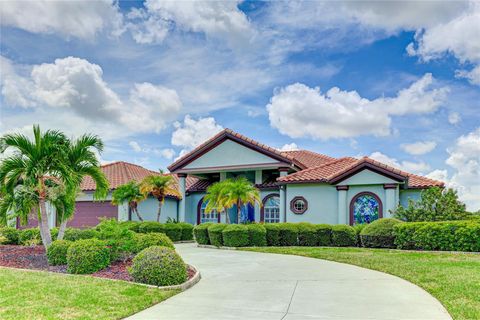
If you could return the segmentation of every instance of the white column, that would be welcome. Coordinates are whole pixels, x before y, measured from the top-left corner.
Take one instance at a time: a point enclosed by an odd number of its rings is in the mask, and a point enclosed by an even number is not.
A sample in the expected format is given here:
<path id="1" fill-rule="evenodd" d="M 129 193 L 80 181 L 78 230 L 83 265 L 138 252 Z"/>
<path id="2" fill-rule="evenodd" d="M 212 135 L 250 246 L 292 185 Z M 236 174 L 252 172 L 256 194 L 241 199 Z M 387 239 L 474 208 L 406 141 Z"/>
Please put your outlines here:
<path id="1" fill-rule="evenodd" d="M 118 221 L 128 221 L 129 217 L 128 212 L 129 211 L 128 202 L 127 204 L 126 202 L 119 205 L 118 206 Z"/>
<path id="2" fill-rule="evenodd" d="M 384 185 L 385 193 L 385 204 L 383 210 L 383 217 L 388 218 L 392 216 L 392 212 L 396 209 L 396 195 L 397 185 L 395 184 L 386 184 Z"/>
<path id="3" fill-rule="evenodd" d="M 286 185 L 281 185 L 280 188 L 280 209 L 279 207 L 280 213 L 280 221 L 283 222 L 287 222 L 287 215 L 286 196 Z M 279 173 L 281 178 L 282 177 L 288 175 L 288 168 L 279 168 Z"/>
<path id="4" fill-rule="evenodd" d="M 226 172 L 220 172 L 220 181 L 222 181 L 226 180 Z"/>
<path id="5" fill-rule="evenodd" d="M 349 213 L 349 212 L 347 204 L 347 196 L 348 186 L 337 186 L 338 200 L 338 214 L 337 212 L 338 220 L 338 224 L 350 224 Z"/>
<path id="6" fill-rule="evenodd" d="M 181 197 L 181 199 L 179 203 L 179 214 L 178 218 L 180 222 L 184 222 L 185 221 L 186 195 L 186 174 L 178 174 L 179 180 L 179 189 Z"/>

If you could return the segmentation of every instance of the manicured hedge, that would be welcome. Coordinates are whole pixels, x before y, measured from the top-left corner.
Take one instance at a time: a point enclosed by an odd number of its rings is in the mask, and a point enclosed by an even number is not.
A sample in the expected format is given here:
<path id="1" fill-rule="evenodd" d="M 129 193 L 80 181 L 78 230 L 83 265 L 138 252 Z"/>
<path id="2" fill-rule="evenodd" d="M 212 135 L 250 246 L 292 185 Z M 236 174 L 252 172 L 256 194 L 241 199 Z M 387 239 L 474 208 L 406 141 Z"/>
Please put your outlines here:
<path id="1" fill-rule="evenodd" d="M 298 228 L 296 224 L 292 223 L 280 223 L 279 226 L 279 230 L 280 246 L 296 246 L 298 243 Z"/>
<path id="2" fill-rule="evenodd" d="M 336 225 L 332 226 L 332 245 L 335 246 L 339 247 L 350 246 L 355 246 L 356 244 L 356 234 L 354 228 L 350 226 L 346 225 Z"/>
<path id="3" fill-rule="evenodd" d="M 67 270 L 69 273 L 80 274 L 90 274 L 105 268 L 110 264 L 110 251 L 105 242 L 97 239 L 85 239 L 83 240 L 79 240 L 71 244 L 67 252 Z"/>
<path id="4" fill-rule="evenodd" d="M 446 251 L 472 251 L 476 252 L 480 251 L 480 222 L 473 220 L 467 220 L 463 221 L 403 223 L 394 227 L 396 236 L 395 243 L 398 248 L 403 249 L 437 250 Z"/>
<path id="5" fill-rule="evenodd" d="M 222 233 L 223 231 L 227 226 L 228 225 L 221 223 L 217 223 L 219 224 L 213 224 L 209 226 L 208 227 L 208 235 L 210 242 L 210 244 L 219 247 L 224 245 Z"/>
<path id="6" fill-rule="evenodd" d="M 298 235 L 298 245 L 303 246 L 316 246 L 318 245 L 318 241 L 317 228 L 316 226 L 310 223 L 299 223 L 298 225 L 297 223 Z"/>
<path id="7" fill-rule="evenodd" d="M 47 254 L 48 263 L 53 266 L 58 265 L 63 265 L 67 264 L 67 253 L 70 246 L 71 246 L 72 242 L 67 240 L 56 240 L 51 243 L 47 250 Z"/>
<path id="8" fill-rule="evenodd" d="M 31 229 L 26 229 L 20 230 L 19 237 L 19 244 L 26 245 L 37 245 L 41 244 L 41 237 L 39 228 L 29 228 Z"/>
<path id="9" fill-rule="evenodd" d="M 247 225 L 235 224 L 230 224 L 222 231 L 224 245 L 228 247 L 243 247 L 249 245 L 249 231 Z M 210 229 L 212 227 L 209 227 L 209 231 Z"/>
<path id="10" fill-rule="evenodd" d="M 267 245 L 266 234 L 267 233 L 266 229 L 263 225 L 259 224 L 249 224 L 247 226 L 249 234 L 249 246 L 259 246 L 257 247 L 265 246 Z"/>
<path id="11" fill-rule="evenodd" d="M 179 223 L 161 223 L 153 221 L 135 222 L 132 221 L 122 222 L 129 230 L 139 233 L 149 233 L 153 232 L 158 233 L 163 233 L 167 234 L 172 241 L 186 241 L 193 240 L 193 225 L 185 222 Z"/>
<path id="12" fill-rule="evenodd" d="M 90 239 L 98 237 L 98 232 L 94 229 L 84 229 L 70 228 L 66 228 L 63 240 L 74 241 L 86 239 Z"/>
<path id="13" fill-rule="evenodd" d="M 267 245 L 270 246 L 279 246 L 280 244 L 280 229 L 278 224 L 274 223 L 267 223 L 269 224 L 264 224 L 264 226 L 266 230 L 266 237 Z"/>
<path id="14" fill-rule="evenodd" d="M 360 235 L 362 231 L 368 224 L 364 223 L 365 224 L 358 224 L 353 226 L 354 229 L 356 234 L 356 242 L 357 246 L 361 247 L 362 245 Z"/>
<path id="15" fill-rule="evenodd" d="M 165 229 L 165 234 L 174 242 L 183 240 L 182 239 L 182 226 L 177 223 L 167 223 L 163 225 L 164 231 Z"/>
<path id="16" fill-rule="evenodd" d="M 207 245 L 210 244 L 208 233 L 208 227 L 214 223 L 204 223 L 194 227 L 194 234 L 196 242 L 199 244 Z"/>
<path id="17" fill-rule="evenodd" d="M 190 224 L 185 222 L 178 223 L 178 225 L 180 225 L 182 229 L 182 233 L 181 240 L 184 241 L 188 241 L 193 240 L 193 225 Z"/>
<path id="18" fill-rule="evenodd" d="M 0 229 L 0 237 L 4 237 L 6 239 L 3 241 L 3 245 L 4 244 L 14 245 L 19 244 L 19 239 L 20 231 L 15 228 L 9 227 L 3 227 L 1 228 Z"/>
<path id="19" fill-rule="evenodd" d="M 150 233 L 144 234 L 138 233 L 134 235 L 133 242 L 135 243 L 132 247 L 132 253 L 137 253 L 149 247 L 154 246 L 160 246 L 169 248 L 174 249 L 174 245 L 172 241 L 171 241 L 169 237 L 162 233 Z"/>
<path id="20" fill-rule="evenodd" d="M 154 232 L 161 233 L 165 233 L 164 224 L 158 222 L 150 221 L 143 221 L 145 222 L 141 222 L 138 228 L 138 231 L 136 232 L 143 233 L 147 233 Z"/>
<path id="21" fill-rule="evenodd" d="M 403 222 L 399 220 L 392 218 L 384 218 L 372 222 L 365 227 L 363 229 L 360 233 L 361 242 L 362 246 L 366 247 L 379 248 L 396 248 L 395 242 L 395 234 L 394 227 Z"/>
<path id="22" fill-rule="evenodd" d="M 316 225 L 317 233 L 317 237 L 318 245 L 321 246 L 331 246 L 332 244 L 332 225 L 324 224 L 318 224 L 320 225 Z"/>

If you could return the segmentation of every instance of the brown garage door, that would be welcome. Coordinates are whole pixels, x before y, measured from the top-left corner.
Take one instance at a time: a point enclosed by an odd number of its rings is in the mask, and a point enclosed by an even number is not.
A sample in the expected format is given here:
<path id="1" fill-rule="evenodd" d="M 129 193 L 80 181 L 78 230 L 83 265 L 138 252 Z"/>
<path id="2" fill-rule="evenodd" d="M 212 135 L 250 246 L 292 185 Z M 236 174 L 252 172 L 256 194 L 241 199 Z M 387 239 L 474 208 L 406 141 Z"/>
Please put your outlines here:
<path id="1" fill-rule="evenodd" d="M 33 228 L 38 227 L 38 214 L 36 210 L 34 210 L 28 215 L 27 225 L 22 226 L 20 223 L 20 218 L 17 218 L 17 228 L 22 229 L 29 228 Z"/>
<path id="2" fill-rule="evenodd" d="M 76 209 L 74 218 L 67 223 L 67 226 L 80 228 L 85 227 L 89 227 L 97 225 L 99 222 L 99 218 L 105 217 L 108 218 L 117 218 L 118 214 L 118 207 L 111 204 L 111 202 L 93 202 L 88 201 L 84 202 L 76 202 Z"/>

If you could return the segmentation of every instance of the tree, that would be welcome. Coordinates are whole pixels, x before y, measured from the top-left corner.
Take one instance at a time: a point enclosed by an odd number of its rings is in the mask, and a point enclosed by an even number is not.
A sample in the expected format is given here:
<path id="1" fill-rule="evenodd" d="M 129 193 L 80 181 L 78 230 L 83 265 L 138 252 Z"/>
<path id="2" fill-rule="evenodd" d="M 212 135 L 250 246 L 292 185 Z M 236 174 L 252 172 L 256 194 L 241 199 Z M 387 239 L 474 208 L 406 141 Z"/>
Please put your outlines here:
<path id="1" fill-rule="evenodd" d="M 161 210 L 165 200 L 167 194 L 179 195 L 177 190 L 174 185 L 174 181 L 171 175 L 165 175 L 150 175 L 144 178 L 140 185 L 140 190 L 144 195 L 145 198 L 150 194 L 158 200 L 157 218 L 157 222 L 160 222 Z"/>
<path id="2" fill-rule="evenodd" d="M 28 191 L 30 193 L 29 200 L 29 204 L 23 208 L 22 212 L 31 211 L 38 212 L 38 220 L 43 244 L 47 248 L 51 242 L 51 235 L 48 223 L 48 218 L 46 210 L 46 205 L 48 194 L 48 187 L 45 182 L 53 179 L 60 184 L 67 185 L 71 182 L 72 176 L 71 171 L 65 163 L 62 151 L 68 140 L 64 134 L 58 131 L 52 130 L 48 130 L 42 133 L 39 127 L 35 125 L 33 128 L 33 140 L 31 140 L 23 134 L 6 134 L 0 138 L 0 152 L 4 153 L 7 148 L 13 149 L 14 153 L 10 156 L 4 159 L 0 165 L 0 185 L 10 197 L 10 204 L 17 204 L 21 203 L 14 200 L 19 197 L 19 190 L 22 192 Z"/>
<path id="3" fill-rule="evenodd" d="M 418 201 L 409 200 L 407 209 L 399 205 L 394 214 L 396 218 L 409 222 L 416 221 L 437 221 L 456 220 L 463 219 L 467 216 L 465 204 L 458 200 L 458 196 L 456 191 L 448 188 L 444 189 L 437 187 L 432 187 L 421 192 L 421 199 Z"/>
<path id="4" fill-rule="evenodd" d="M 103 142 L 97 135 L 86 134 L 73 141 L 68 140 L 64 150 L 65 161 L 65 165 L 69 167 L 72 172 L 72 178 L 66 187 L 64 194 L 61 194 L 56 198 L 58 207 L 63 210 L 57 210 L 57 216 L 60 222 L 58 237 L 59 240 L 63 239 L 64 234 L 68 220 L 72 218 L 75 212 L 75 203 L 76 197 L 79 192 L 80 185 L 84 177 L 88 176 L 92 178 L 96 185 L 94 196 L 94 200 L 103 200 L 107 196 L 109 189 L 108 181 L 100 167 L 95 151 L 101 153 L 103 150 Z"/>
<path id="5" fill-rule="evenodd" d="M 208 201 L 206 210 L 210 210 L 218 208 L 223 208 L 227 209 L 236 206 L 237 210 L 237 222 L 240 223 L 241 217 L 241 208 L 246 205 L 250 204 L 253 205 L 257 204 L 261 205 L 260 193 L 258 189 L 244 177 L 233 179 L 229 179 L 216 183 L 209 188 L 212 192 L 210 196 L 206 197 Z"/>
<path id="6" fill-rule="evenodd" d="M 224 211 L 226 218 L 226 223 L 230 225 L 230 219 L 229 215 L 227 211 L 228 204 L 226 203 L 227 199 L 227 192 L 229 189 L 228 183 L 229 184 L 233 181 L 229 179 L 219 182 L 213 184 L 207 188 L 207 192 L 203 200 L 207 204 L 204 211 L 209 212 L 216 211 L 220 213 Z"/>
<path id="7" fill-rule="evenodd" d="M 143 219 L 138 211 L 138 203 L 144 200 L 145 198 L 144 194 L 140 190 L 139 185 L 136 181 L 131 181 L 118 187 L 113 191 L 112 196 L 112 204 L 117 205 L 123 204 L 123 203 L 127 202 L 131 212 L 135 213 L 140 221 L 143 221 Z"/>

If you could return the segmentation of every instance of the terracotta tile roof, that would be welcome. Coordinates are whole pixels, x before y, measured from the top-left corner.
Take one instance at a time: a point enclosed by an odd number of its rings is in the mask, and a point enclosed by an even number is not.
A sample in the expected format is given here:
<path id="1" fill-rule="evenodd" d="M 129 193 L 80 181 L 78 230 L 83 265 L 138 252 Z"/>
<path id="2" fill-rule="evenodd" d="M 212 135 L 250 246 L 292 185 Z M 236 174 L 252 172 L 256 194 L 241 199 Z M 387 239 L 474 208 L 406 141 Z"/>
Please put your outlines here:
<path id="1" fill-rule="evenodd" d="M 434 186 L 444 187 L 443 182 L 412 174 L 387 165 L 367 157 L 358 159 L 347 157 L 334 160 L 322 165 L 306 169 L 277 179 L 278 182 L 283 183 L 298 183 L 315 182 L 336 183 L 335 179 L 341 178 L 344 175 L 357 169 L 355 168 L 362 169 L 367 163 L 377 168 L 382 169 L 398 177 L 400 177 L 408 181 L 408 188 L 424 188 Z"/>
<path id="2" fill-rule="evenodd" d="M 206 191 L 206 190 L 213 182 L 209 180 L 205 179 L 199 179 L 193 178 L 197 180 L 189 186 L 187 186 L 187 191 L 189 192 L 193 192 Z"/>
<path id="3" fill-rule="evenodd" d="M 123 184 L 127 183 L 133 180 L 139 182 L 147 176 L 152 175 L 161 175 L 161 173 L 147 169 L 138 165 L 126 162 L 120 161 L 119 162 L 115 162 L 101 166 L 101 168 L 109 182 L 110 189 L 112 190 Z M 96 190 L 96 185 L 94 181 L 87 175 L 83 180 L 80 187 L 82 191 L 92 191 Z M 168 196 L 176 196 L 171 194 Z"/>
<path id="4" fill-rule="evenodd" d="M 277 149 L 273 148 L 249 138 L 234 131 L 230 129 L 226 128 L 191 151 L 178 159 L 167 168 L 171 171 L 175 171 L 181 165 L 187 162 L 193 158 L 197 155 L 207 151 L 213 146 L 214 146 L 216 141 L 221 141 L 226 138 L 232 138 L 236 140 L 240 141 L 246 144 L 257 148 L 261 151 L 274 156 L 288 163 L 292 163 L 303 169 L 306 166 L 304 165 L 293 157 L 287 153 L 282 152 Z"/>
<path id="5" fill-rule="evenodd" d="M 290 156 L 297 161 L 303 164 L 307 168 L 318 166 L 325 164 L 334 160 L 335 158 L 307 150 L 293 150 L 291 151 L 282 151 L 282 155 L 283 154 Z"/>

